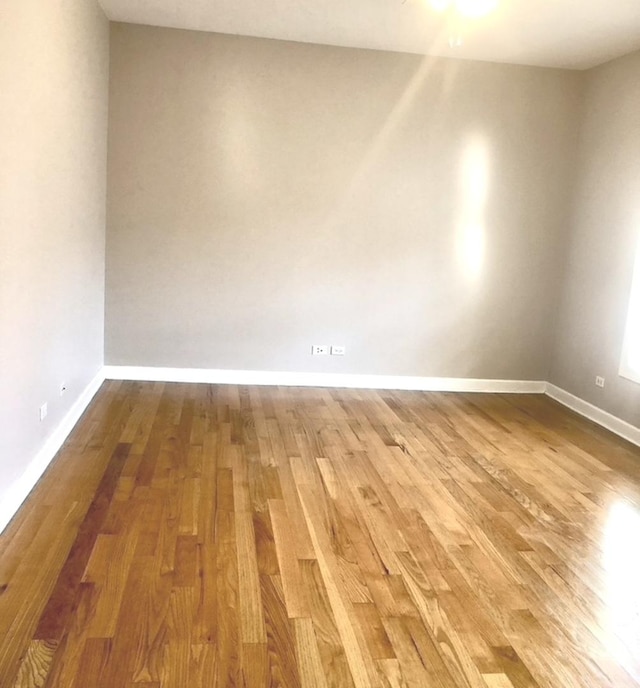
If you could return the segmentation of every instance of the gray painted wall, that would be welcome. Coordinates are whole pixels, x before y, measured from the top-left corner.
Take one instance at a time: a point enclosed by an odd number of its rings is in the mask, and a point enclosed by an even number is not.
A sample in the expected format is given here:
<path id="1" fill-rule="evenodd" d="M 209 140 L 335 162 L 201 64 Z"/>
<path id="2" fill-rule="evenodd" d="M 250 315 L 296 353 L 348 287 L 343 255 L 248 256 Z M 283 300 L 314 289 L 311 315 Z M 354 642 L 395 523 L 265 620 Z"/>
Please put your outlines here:
<path id="1" fill-rule="evenodd" d="M 0 23 L 0 367 L 0 502 L 103 364 L 104 254 L 108 72 L 108 22 L 93 1 L 22 0 L 3 4 Z M 41 423 L 38 415 L 39 407 L 48 400 L 49 416 Z M 60 398 L 59 384 L 66 381 L 69 391 Z"/>
<path id="2" fill-rule="evenodd" d="M 549 381 L 577 396 L 635 425 L 640 425 L 640 385 L 618 376 L 635 257 L 640 235 L 640 51 L 587 72 L 584 111 L 580 137 L 580 147 L 574 203 L 557 335 Z M 605 389 L 598 389 L 594 383 L 596 375 L 605 376 Z"/>
<path id="3" fill-rule="evenodd" d="M 0 501 L 103 363 L 103 334 L 109 363 L 546 379 L 565 389 L 637 425 L 640 387 L 617 376 L 638 231 L 640 52 L 586 73 L 416 58 L 409 56 L 115 25 L 112 32 L 113 51 L 107 332 L 103 331 L 108 25 L 98 8 L 82 0 L 60 3 L 26 0 L 5 9 L 0 29 L 0 350 L 2 425 L 0 429 Z M 312 342 L 347 344 L 346 358 L 311 359 L 307 350 Z M 475 273 L 465 261 L 484 235 L 484 260 Z M 37 407 L 49 401 L 49 418 L 40 424 Z M 592 385 L 596 373 L 607 377 L 603 392 Z M 69 386 L 64 398 L 57 394 L 62 380 Z"/>
<path id="4" fill-rule="evenodd" d="M 412 56 L 116 24 L 112 24 L 107 255 L 106 360 L 109 364 L 525 379 L 546 379 L 562 254 L 557 249 L 566 231 L 583 76 L 574 72 Z M 347 357 L 310 357 L 312 343 L 347 345 Z M 478 243 L 484 246 L 484 259 L 476 265 Z"/>

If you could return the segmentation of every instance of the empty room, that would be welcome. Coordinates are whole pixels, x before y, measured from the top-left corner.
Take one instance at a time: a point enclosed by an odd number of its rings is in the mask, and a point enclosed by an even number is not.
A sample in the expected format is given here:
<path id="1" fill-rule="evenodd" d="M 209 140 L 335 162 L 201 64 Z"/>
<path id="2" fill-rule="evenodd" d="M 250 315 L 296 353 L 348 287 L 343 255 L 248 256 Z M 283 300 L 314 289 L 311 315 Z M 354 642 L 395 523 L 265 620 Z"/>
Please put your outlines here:
<path id="1" fill-rule="evenodd" d="M 0 688 L 640 688 L 640 4 L 635 0 L 309 0 L 4 0 L 0 22 Z"/>

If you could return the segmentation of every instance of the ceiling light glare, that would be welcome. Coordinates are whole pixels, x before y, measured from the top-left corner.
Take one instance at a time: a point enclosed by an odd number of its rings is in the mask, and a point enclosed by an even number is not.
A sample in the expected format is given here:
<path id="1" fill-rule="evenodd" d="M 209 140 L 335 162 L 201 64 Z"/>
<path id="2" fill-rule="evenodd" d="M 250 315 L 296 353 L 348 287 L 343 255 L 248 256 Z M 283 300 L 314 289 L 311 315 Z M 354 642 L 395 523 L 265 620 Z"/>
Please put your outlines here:
<path id="1" fill-rule="evenodd" d="M 433 9 L 438 12 L 445 12 L 449 8 L 451 4 L 451 0 L 430 0 Z"/>
<path id="2" fill-rule="evenodd" d="M 496 10 L 498 4 L 498 0 L 455 0 L 455 8 L 460 15 L 471 18 L 477 18 L 482 17 Z"/>

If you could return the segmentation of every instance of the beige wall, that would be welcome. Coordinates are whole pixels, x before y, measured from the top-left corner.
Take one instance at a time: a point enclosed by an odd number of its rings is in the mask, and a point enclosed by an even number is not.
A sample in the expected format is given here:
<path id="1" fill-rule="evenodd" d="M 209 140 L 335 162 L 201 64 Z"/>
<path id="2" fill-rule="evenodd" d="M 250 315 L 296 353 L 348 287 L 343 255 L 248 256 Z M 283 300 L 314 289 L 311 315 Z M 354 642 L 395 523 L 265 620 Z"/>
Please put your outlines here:
<path id="1" fill-rule="evenodd" d="M 103 332 L 108 24 L 94 3 L 77 0 L 61 3 L 27 0 L 5 8 L 0 26 L 0 364 L 1 372 L 0 501 L 103 363 L 103 335 L 109 363 L 118 364 L 545 379 L 552 360 L 551 382 L 637 425 L 640 387 L 617 376 L 639 221 L 640 133 L 638 129 L 640 52 L 585 73 L 417 58 L 409 56 L 119 25 L 112 28 L 107 327 Z M 310 358 L 310 343 L 346 344 L 346 358 Z M 37 409 L 48 400 L 50 416 L 40 424 Z M 479 241 L 485 245 L 482 264 L 472 265 Z M 607 377 L 604 391 L 592 385 L 596 373 Z M 62 380 L 69 386 L 64 398 L 57 393 Z"/>
<path id="2" fill-rule="evenodd" d="M 0 24 L 0 372 L 0 503 L 55 428 L 103 363 L 104 239 L 108 65 L 108 22 L 91 0 L 22 0 L 2 3 Z M 47 400 L 50 413 L 44 422 L 39 423 L 39 406 Z M 67 382 L 68 392 L 60 398 L 59 383 Z"/>
<path id="3" fill-rule="evenodd" d="M 550 379 L 553 383 L 611 413 L 636 425 L 640 425 L 640 385 L 618 376 L 636 249 L 640 235 L 640 51 L 587 72 L 583 123 L 580 136 L 580 157 L 576 168 L 577 180 L 558 331 Z M 598 389 L 594 383 L 596 375 L 605 376 L 605 389 Z"/>
<path id="4" fill-rule="evenodd" d="M 107 263 L 106 361 L 110 364 L 531 379 L 545 379 L 561 257 L 557 247 L 565 233 L 582 75 L 565 71 L 435 59 L 404 55 L 116 24 L 112 25 Z M 347 357 L 310 357 L 312 343 L 347 345 Z M 484 259 L 474 267 L 478 243 L 484 244 Z"/>

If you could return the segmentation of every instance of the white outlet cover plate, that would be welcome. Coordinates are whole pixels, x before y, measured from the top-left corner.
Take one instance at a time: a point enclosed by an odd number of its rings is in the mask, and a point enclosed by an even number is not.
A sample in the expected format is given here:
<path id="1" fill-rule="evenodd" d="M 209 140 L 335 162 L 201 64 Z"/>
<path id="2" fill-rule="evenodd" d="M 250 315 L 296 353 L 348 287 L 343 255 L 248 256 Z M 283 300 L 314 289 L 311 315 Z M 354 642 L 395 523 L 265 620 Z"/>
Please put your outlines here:
<path id="1" fill-rule="evenodd" d="M 329 346 L 327 345 L 313 345 L 312 348 L 312 355 L 328 355 L 329 353 Z"/>
<path id="2" fill-rule="evenodd" d="M 331 355 L 338 356 L 344 356 L 346 352 L 346 347 L 343 345 L 333 345 L 331 348 Z"/>

